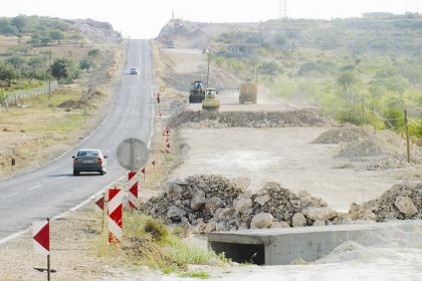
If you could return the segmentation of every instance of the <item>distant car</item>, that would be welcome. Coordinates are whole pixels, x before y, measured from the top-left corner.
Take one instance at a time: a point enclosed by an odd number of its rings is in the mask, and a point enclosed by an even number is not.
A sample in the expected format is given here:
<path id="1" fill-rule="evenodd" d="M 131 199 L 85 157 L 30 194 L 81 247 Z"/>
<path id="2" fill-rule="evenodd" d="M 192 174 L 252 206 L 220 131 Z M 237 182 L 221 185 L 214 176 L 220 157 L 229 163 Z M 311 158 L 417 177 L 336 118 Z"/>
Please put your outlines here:
<path id="1" fill-rule="evenodd" d="M 136 68 L 131 68 L 129 72 L 131 76 L 132 75 L 138 75 L 139 73 L 138 69 Z"/>
<path id="2" fill-rule="evenodd" d="M 77 151 L 76 156 L 72 156 L 73 160 L 73 175 L 76 176 L 80 174 L 80 172 L 97 172 L 102 175 L 106 174 L 106 160 L 108 157 L 102 154 L 101 150 L 97 149 L 81 149 Z"/>

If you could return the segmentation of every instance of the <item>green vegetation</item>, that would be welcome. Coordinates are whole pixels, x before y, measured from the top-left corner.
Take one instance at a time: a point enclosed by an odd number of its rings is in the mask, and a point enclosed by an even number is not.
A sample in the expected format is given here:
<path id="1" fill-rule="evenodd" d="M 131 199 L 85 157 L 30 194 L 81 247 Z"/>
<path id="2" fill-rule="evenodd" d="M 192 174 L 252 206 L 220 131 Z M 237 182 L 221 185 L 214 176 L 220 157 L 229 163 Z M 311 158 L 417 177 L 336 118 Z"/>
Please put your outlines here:
<path id="1" fill-rule="evenodd" d="M 417 14 L 395 15 L 385 13 L 365 14 L 363 18 L 345 19 L 337 19 L 332 21 L 318 20 L 276 20 L 263 23 L 259 26 L 260 32 L 243 31 L 224 33 L 218 37 L 218 41 L 228 47 L 221 49 L 213 60 L 215 64 L 232 71 L 244 80 L 258 79 L 259 83 L 268 87 L 273 94 L 294 101 L 306 102 L 319 107 L 328 116 L 338 121 L 356 124 L 369 124 L 377 128 L 387 128 L 400 132 L 404 131 L 404 109 L 409 113 L 409 131 L 416 139 L 421 136 L 422 104 L 422 55 L 420 48 L 422 41 L 422 16 Z M 244 49 L 246 43 L 257 43 L 243 57 L 231 52 L 228 46 L 239 44 Z"/>
<path id="2" fill-rule="evenodd" d="M 58 59 L 52 64 L 51 69 L 52 76 L 58 80 L 59 82 L 63 81 L 69 83 L 78 78 L 80 74 L 80 69 L 78 65 L 77 65 L 72 61 L 68 59 Z"/>
<path id="3" fill-rule="evenodd" d="M 134 265 L 142 265 L 168 273 L 175 272 L 183 272 L 187 270 L 187 264 L 194 264 L 223 265 L 229 261 L 223 256 L 215 254 L 214 252 L 190 246 L 183 242 L 181 238 L 176 235 L 174 231 L 169 230 L 164 224 L 157 220 L 146 216 L 137 212 L 126 212 L 124 215 L 125 226 L 124 231 L 124 241 L 121 247 L 122 251 L 116 250 L 109 251 L 104 249 L 105 237 L 102 237 L 98 247 L 100 254 L 105 256 L 114 257 L 121 255 L 125 258 L 127 263 Z M 192 273 L 185 273 L 189 276 L 201 278 L 208 278 L 207 272 L 194 272 Z"/>
<path id="4" fill-rule="evenodd" d="M 210 274 L 204 271 L 196 271 L 192 272 L 184 272 L 179 274 L 180 277 L 186 277 L 193 278 L 206 279 L 210 278 Z"/>
<path id="5" fill-rule="evenodd" d="M 26 42 L 33 45 L 47 45 L 53 42 L 56 42 L 60 45 L 62 41 L 66 38 L 65 33 L 69 28 L 69 24 L 65 21 L 58 19 L 45 17 L 31 16 L 20 15 L 12 18 L 0 18 L 0 34 L 8 36 L 29 37 L 31 38 Z M 69 39 L 75 40 L 75 36 Z"/>

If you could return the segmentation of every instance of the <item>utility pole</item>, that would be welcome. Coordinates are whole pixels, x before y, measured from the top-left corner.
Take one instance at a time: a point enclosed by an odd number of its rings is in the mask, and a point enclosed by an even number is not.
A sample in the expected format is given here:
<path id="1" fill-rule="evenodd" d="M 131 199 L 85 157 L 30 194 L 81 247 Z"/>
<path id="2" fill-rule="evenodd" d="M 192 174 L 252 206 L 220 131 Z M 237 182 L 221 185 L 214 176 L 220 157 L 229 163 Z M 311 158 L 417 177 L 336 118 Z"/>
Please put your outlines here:
<path id="1" fill-rule="evenodd" d="M 51 48 L 48 53 L 49 55 L 49 69 L 48 84 L 48 100 L 50 100 L 51 92 Z"/>
<path id="2" fill-rule="evenodd" d="M 208 52 L 208 56 L 207 71 L 206 86 L 208 89 L 209 85 L 208 87 L 209 83 L 209 79 L 210 65 L 211 51 L 209 48 Z"/>
<path id="3" fill-rule="evenodd" d="M 408 123 L 407 112 L 408 111 L 404 110 L 404 114 L 405 128 L 406 136 L 407 152 L 407 162 L 410 163 L 410 143 L 409 138 Z"/>

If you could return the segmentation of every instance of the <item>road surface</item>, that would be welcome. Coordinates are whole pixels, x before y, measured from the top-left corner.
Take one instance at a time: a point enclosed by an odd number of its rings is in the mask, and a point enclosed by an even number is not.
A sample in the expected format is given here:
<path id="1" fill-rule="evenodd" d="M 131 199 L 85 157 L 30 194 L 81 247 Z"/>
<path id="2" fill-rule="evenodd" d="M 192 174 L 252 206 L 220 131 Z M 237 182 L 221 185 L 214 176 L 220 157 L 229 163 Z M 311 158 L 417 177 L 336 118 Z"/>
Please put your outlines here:
<path id="1" fill-rule="evenodd" d="M 80 203 L 103 188 L 114 180 L 124 175 L 125 171 L 118 163 L 115 155 L 117 146 L 124 140 L 131 137 L 139 138 L 147 144 L 152 130 L 153 104 L 153 88 L 151 70 L 151 55 L 149 41 L 145 40 L 131 40 L 128 47 L 126 64 L 120 85 L 107 115 L 99 127 L 86 139 L 81 142 L 74 150 L 70 151 L 52 162 L 40 168 L 7 180 L 0 181 L 0 240 L 28 227 L 33 221 L 58 215 Z M 72 156 L 78 148 L 100 148 L 104 154 L 109 156 L 107 174 L 103 176 L 90 174 L 76 177 L 72 175 Z M 137 67 L 140 71 L 139 75 L 128 75 L 128 70 L 132 67 Z"/>

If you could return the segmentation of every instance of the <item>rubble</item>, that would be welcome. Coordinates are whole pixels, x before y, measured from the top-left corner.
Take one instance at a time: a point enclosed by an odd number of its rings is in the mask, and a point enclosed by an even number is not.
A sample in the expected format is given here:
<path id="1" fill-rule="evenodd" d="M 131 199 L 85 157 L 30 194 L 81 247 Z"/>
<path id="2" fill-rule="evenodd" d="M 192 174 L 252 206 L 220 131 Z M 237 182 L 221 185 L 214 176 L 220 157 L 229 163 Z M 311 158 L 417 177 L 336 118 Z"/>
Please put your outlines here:
<path id="1" fill-rule="evenodd" d="M 251 111 L 225 112 L 210 112 L 186 110 L 178 112 L 171 117 L 168 123 L 168 127 L 176 128 L 181 126 L 185 126 L 195 128 L 216 128 L 239 127 L 261 128 L 282 127 L 302 127 L 311 126 L 315 127 L 327 125 L 329 122 L 324 119 L 319 111 L 314 109 L 302 109 L 300 110 L 273 112 L 255 112 Z"/>
<path id="2" fill-rule="evenodd" d="M 390 189 L 386 191 L 377 199 L 366 202 L 359 205 L 353 202 L 348 213 L 352 219 L 359 220 L 385 221 L 392 220 L 415 219 L 422 219 L 422 183 L 405 183 L 403 184 L 399 184 L 393 185 Z"/>
<path id="3" fill-rule="evenodd" d="M 243 178 L 237 178 L 232 181 L 221 176 L 208 175 L 186 177 L 185 181 L 171 183 L 165 188 L 165 192 L 158 197 L 152 198 L 141 207 L 142 211 L 153 216 L 165 219 L 167 223 L 188 224 L 197 232 L 202 232 L 236 230 L 240 228 L 281 228 L 293 226 L 309 226 L 314 224 L 325 225 L 327 220 L 335 220 L 337 213 L 329 209 L 321 199 L 313 197 L 308 192 L 301 192 L 297 195 L 279 184 L 272 182 L 266 183 L 263 188 L 254 194 L 250 194 L 247 190 L 250 180 Z"/>

